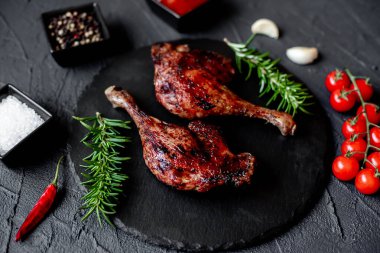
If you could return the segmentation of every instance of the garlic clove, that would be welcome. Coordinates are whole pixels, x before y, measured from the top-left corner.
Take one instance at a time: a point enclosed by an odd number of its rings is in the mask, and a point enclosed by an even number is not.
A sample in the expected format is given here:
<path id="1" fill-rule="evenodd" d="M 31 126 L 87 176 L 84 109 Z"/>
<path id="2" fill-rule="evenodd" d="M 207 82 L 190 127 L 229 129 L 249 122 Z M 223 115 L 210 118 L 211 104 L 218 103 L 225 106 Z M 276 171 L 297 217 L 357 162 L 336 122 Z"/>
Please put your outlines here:
<path id="1" fill-rule="evenodd" d="M 262 34 L 272 38 L 277 39 L 279 38 L 279 30 L 277 26 L 272 20 L 267 19 L 263 18 L 265 19 L 259 19 L 252 24 L 251 29 L 252 33 L 255 34 Z"/>
<path id="2" fill-rule="evenodd" d="M 318 49 L 314 47 L 294 47 L 287 49 L 286 54 L 289 59 L 293 62 L 300 65 L 304 65 L 312 63 L 314 60 L 318 58 Z"/>

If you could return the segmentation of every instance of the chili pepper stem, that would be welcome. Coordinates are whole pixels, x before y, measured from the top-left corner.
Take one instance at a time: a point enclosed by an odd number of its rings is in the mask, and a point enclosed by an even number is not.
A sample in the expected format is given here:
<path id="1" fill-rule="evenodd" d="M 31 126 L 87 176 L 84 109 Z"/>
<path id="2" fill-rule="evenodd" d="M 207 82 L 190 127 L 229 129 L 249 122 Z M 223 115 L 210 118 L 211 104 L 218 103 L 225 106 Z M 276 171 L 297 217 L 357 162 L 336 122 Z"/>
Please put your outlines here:
<path id="1" fill-rule="evenodd" d="M 64 156 L 61 156 L 57 164 L 56 169 L 55 176 L 51 184 L 54 184 L 52 185 L 57 186 L 58 177 L 59 173 L 59 169 L 62 159 L 63 161 Z"/>

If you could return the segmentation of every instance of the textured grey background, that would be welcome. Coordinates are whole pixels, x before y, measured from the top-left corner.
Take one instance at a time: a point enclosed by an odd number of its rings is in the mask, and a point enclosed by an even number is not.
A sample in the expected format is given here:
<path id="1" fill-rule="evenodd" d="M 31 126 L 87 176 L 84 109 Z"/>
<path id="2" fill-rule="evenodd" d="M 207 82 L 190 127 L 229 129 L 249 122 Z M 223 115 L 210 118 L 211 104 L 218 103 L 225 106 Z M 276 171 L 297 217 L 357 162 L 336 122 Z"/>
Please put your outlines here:
<path id="1" fill-rule="evenodd" d="M 269 17 L 279 24 L 281 31 L 281 39 L 277 41 L 265 38 L 257 38 L 255 44 L 259 49 L 271 51 L 271 56 L 284 58 L 281 64 L 308 85 L 323 105 L 332 123 L 336 153 L 343 139 L 339 132 L 342 122 L 347 116 L 332 111 L 328 104 L 328 92 L 324 89 L 323 80 L 328 71 L 336 67 L 348 67 L 355 73 L 371 77 L 378 94 L 380 81 L 379 63 L 380 55 L 380 3 L 376 0 L 352 0 L 348 1 L 250 0 L 219 1 L 228 5 L 229 13 L 220 22 L 201 32 L 181 34 L 169 27 L 153 14 L 143 0 L 99 1 L 99 3 L 108 24 L 117 24 L 126 30 L 130 42 L 125 50 L 131 50 L 158 41 L 178 39 L 187 37 L 221 39 L 226 37 L 234 41 L 243 41 L 249 36 L 251 23 L 258 18 Z M 60 184 L 64 189 L 54 210 L 24 243 L 14 243 L 15 234 L 23 220 L 53 176 L 55 164 L 60 154 L 67 150 L 64 144 L 60 149 L 29 165 L 10 169 L 0 161 L 0 252 L 166 252 L 166 250 L 149 245 L 134 238 L 119 230 L 107 226 L 101 229 L 93 217 L 84 223 L 79 220 L 83 214 L 79 209 L 83 192 L 68 156 L 62 170 Z M 0 5 L 0 81 L 14 84 L 42 104 L 66 123 L 74 111 L 78 97 L 99 71 L 110 59 L 73 68 L 60 68 L 49 54 L 47 41 L 42 29 L 40 14 L 46 11 L 87 2 L 82 0 L 54 1 L 1 0 Z M 358 194 L 351 183 L 341 183 L 332 177 L 325 191 L 311 212 L 295 226 L 282 235 L 264 244 L 241 251 L 243 252 L 380 252 L 380 207 L 379 194 L 370 197 Z M 294 65 L 286 59 L 284 53 L 286 48 L 299 45 L 317 46 L 322 54 L 318 63 L 305 67 Z"/>

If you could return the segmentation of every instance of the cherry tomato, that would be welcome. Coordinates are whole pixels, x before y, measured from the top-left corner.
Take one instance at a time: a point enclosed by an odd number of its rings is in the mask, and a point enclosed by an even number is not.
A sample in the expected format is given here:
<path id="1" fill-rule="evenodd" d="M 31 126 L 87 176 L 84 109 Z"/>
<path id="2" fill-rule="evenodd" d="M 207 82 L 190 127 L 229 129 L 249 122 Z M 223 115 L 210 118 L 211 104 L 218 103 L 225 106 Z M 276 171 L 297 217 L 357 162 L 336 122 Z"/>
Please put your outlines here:
<path id="1" fill-rule="evenodd" d="M 358 135 L 359 138 L 364 138 L 366 135 L 366 123 L 364 119 L 359 117 L 352 117 L 345 121 L 342 126 L 342 132 L 345 138 L 348 139 L 354 136 L 354 135 Z"/>
<path id="2" fill-rule="evenodd" d="M 339 156 L 335 158 L 335 159 L 332 166 L 332 171 L 336 178 L 343 181 L 348 181 L 354 179 L 357 174 L 358 174 L 359 170 L 359 162 L 355 159 L 351 157 L 350 158 L 343 156 Z"/>
<path id="3" fill-rule="evenodd" d="M 368 119 L 371 123 L 376 124 L 380 123 L 380 107 L 376 105 L 371 103 L 365 105 L 366 110 Z M 357 115 L 361 115 L 359 117 L 365 118 L 364 117 L 363 112 L 363 108 L 364 107 L 360 106 L 357 111 Z"/>
<path id="4" fill-rule="evenodd" d="M 376 147 L 380 148 L 380 128 L 378 127 L 374 127 L 370 129 L 370 144 Z"/>
<path id="5" fill-rule="evenodd" d="M 367 159 L 370 161 L 365 163 L 365 167 L 368 168 L 375 169 L 376 166 L 379 170 L 380 168 L 380 152 L 374 152 L 368 156 Z"/>
<path id="6" fill-rule="evenodd" d="M 355 180 L 355 186 L 358 191 L 363 194 L 367 194 L 367 195 L 376 193 L 379 190 L 380 186 L 380 180 L 379 178 L 375 176 L 375 169 L 365 168 L 358 173 Z"/>
<path id="7" fill-rule="evenodd" d="M 364 154 L 366 150 L 367 144 L 363 139 L 359 138 L 355 140 L 348 139 L 344 141 L 341 147 L 342 156 L 343 155 L 347 155 L 347 154 L 356 159 L 359 161 L 363 160 L 365 155 Z"/>
<path id="8" fill-rule="evenodd" d="M 372 96 L 374 91 L 372 85 L 366 80 L 368 79 L 356 79 L 356 83 L 358 87 L 364 101 L 369 101 Z M 358 101 L 360 101 L 359 97 L 356 91 L 354 93 L 357 100 Z M 355 88 L 353 84 L 352 83 L 349 89 L 350 90 L 354 90 Z"/>
<path id="9" fill-rule="evenodd" d="M 344 112 L 348 111 L 354 107 L 356 100 L 354 93 L 348 93 L 347 94 L 348 90 L 341 90 L 339 89 L 332 92 L 330 98 L 330 103 L 334 110 L 338 111 L 339 112 Z"/>
<path id="10" fill-rule="evenodd" d="M 339 70 L 334 70 L 328 74 L 325 80 L 325 85 L 329 92 L 333 92 L 334 90 L 348 88 L 350 85 L 350 80 L 348 76 L 345 71 Z"/>

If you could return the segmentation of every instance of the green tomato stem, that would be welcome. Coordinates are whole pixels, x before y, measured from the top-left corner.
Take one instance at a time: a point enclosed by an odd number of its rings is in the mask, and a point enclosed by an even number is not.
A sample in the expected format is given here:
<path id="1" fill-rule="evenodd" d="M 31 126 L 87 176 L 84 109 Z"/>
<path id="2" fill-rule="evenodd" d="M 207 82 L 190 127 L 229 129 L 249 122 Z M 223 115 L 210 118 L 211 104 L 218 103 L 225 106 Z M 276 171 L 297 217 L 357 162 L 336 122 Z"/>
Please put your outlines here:
<path id="1" fill-rule="evenodd" d="M 375 169 L 375 176 L 379 177 L 380 175 L 379 169 L 375 166 L 367 159 L 369 150 L 371 148 L 377 149 L 375 150 L 380 151 L 380 149 L 371 145 L 370 144 L 370 126 L 374 126 L 378 127 L 379 126 L 370 122 L 369 122 L 367 113 L 366 108 L 366 103 L 363 98 L 359 88 L 356 82 L 357 77 L 353 75 L 350 71 L 351 70 L 346 69 L 346 72 L 350 79 L 356 90 L 361 104 L 363 108 L 363 112 L 362 113 L 364 117 L 366 124 L 366 134 L 367 144 L 365 154 L 365 156 L 362 163 L 361 169 L 363 169 L 365 165 L 366 162 L 370 163 Z M 358 114 L 357 117 L 359 116 Z"/>

